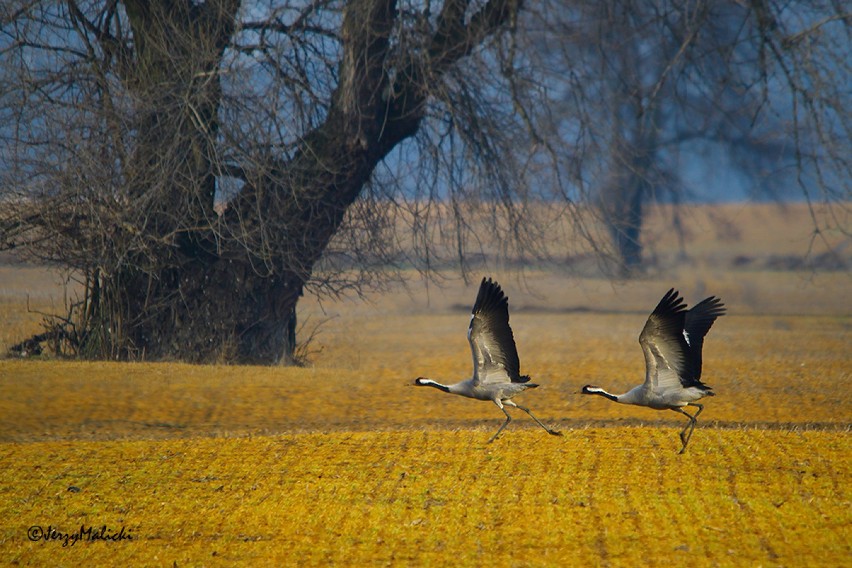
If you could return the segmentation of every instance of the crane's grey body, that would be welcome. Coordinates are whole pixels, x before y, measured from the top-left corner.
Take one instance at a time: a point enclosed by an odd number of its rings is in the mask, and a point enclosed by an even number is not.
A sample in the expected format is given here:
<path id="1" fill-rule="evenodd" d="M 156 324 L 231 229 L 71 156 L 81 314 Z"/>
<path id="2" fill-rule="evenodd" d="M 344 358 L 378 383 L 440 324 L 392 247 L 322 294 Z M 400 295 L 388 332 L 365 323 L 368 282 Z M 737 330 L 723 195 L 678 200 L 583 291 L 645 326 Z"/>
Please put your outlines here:
<path id="1" fill-rule="evenodd" d="M 416 378 L 414 385 L 428 386 L 453 394 L 475 399 L 494 402 L 506 415 L 506 421 L 488 441 L 493 441 L 512 420 L 505 406 L 518 407 L 528 414 L 551 435 L 562 435 L 557 431 L 547 428 L 528 409 L 513 402 L 511 398 L 527 389 L 536 388 L 538 384 L 530 383 L 530 376 L 520 375 L 520 365 L 512 331 L 509 325 L 508 300 L 497 283 L 483 277 L 472 311 L 468 334 L 473 360 L 473 375 L 470 379 L 453 384 L 445 385 L 423 377 Z"/>
<path id="2" fill-rule="evenodd" d="M 704 406 L 695 402 L 706 396 L 715 396 L 712 388 L 701 382 L 703 339 L 718 316 L 725 315 L 724 305 L 718 298 L 710 296 L 689 310 L 677 291 L 670 289 L 662 299 L 649 317 L 638 339 L 645 355 L 646 371 L 645 382 L 621 395 L 612 394 L 599 387 L 589 385 L 583 386 L 582 393 L 602 396 L 618 403 L 644 406 L 658 410 L 673 410 L 686 416 L 690 420 L 680 435 L 682 446 L 680 453 L 684 453 L 700 413 Z M 694 416 L 684 410 L 687 405 L 699 408 Z"/>
<path id="3" fill-rule="evenodd" d="M 535 388 L 539 385 L 530 383 L 499 383 L 481 384 L 472 379 L 449 385 L 444 385 L 421 377 L 416 384 L 419 386 L 432 386 L 446 392 L 480 400 L 489 401 L 493 401 L 498 400 L 502 402 L 506 402 L 517 394 L 529 388 Z"/>

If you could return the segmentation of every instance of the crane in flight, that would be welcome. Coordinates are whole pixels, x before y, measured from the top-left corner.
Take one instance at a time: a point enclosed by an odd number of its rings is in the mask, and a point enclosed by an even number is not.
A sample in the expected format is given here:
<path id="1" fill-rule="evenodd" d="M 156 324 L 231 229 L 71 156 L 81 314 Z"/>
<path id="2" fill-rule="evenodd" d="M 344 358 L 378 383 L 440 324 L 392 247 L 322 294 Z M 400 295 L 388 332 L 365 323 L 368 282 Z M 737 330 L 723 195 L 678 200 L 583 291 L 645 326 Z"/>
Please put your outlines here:
<path id="1" fill-rule="evenodd" d="M 518 408 L 526 413 L 550 435 L 562 435 L 558 431 L 548 428 L 526 408 L 515 403 L 511 398 L 527 389 L 537 388 L 539 385 L 530 382 L 530 376 L 520 374 L 520 363 L 512 331 L 509 323 L 508 300 L 499 285 L 490 279 L 483 278 L 472 311 L 468 334 L 473 360 L 473 378 L 453 384 L 445 385 L 424 377 L 418 377 L 413 384 L 420 386 L 428 386 L 449 393 L 485 401 L 491 401 L 505 413 L 506 420 L 488 442 L 496 439 L 512 419 L 505 406 Z"/>
<path id="2" fill-rule="evenodd" d="M 686 416 L 689 421 L 679 435 L 682 443 L 681 454 L 685 452 L 703 405 L 696 402 L 706 396 L 715 396 L 712 388 L 701 382 L 702 362 L 702 350 L 704 338 L 717 318 L 725 314 L 724 304 L 717 298 L 711 295 L 689 310 L 677 291 L 672 288 L 664 296 L 649 317 L 639 337 L 639 342 L 643 350 L 646 367 L 645 381 L 622 395 L 612 394 L 597 386 L 587 385 L 582 388 L 582 394 L 599 395 L 618 403 L 644 406 L 658 410 L 673 410 Z M 698 407 L 692 416 L 683 409 L 688 406 Z"/>

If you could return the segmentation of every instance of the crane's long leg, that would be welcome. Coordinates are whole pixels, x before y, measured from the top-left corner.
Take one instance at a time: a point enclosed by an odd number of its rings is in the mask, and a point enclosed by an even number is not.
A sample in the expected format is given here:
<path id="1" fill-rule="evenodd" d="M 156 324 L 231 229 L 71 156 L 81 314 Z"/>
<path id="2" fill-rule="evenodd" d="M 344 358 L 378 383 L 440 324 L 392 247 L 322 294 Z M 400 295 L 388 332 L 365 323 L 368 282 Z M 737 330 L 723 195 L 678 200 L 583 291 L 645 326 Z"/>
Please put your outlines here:
<path id="1" fill-rule="evenodd" d="M 703 405 L 696 403 L 688 403 L 689 406 L 694 406 L 698 408 L 698 411 L 693 415 L 691 425 L 689 432 L 687 436 L 687 444 L 691 438 L 692 434 L 697 423 L 697 419 L 703 410 Z M 683 451 L 685 451 L 685 447 L 684 445 Z"/>
<path id="2" fill-rule="evenodd" d="M 553 429 L 546 427 L 539 419 L 534 416 L 528 408 L 519 405 L 515 403 L 510 400 L 506 400 L 502 402 L 520 409 L 527 413 L 533 420 L 550 434 L 553 435 L 561 436 L 562 433 Z"/>
<path id="3" fill-rule="evenodd" d="M 696 417 L 704 407 L 701 407 L 694 417 L 680 408 L 671 408 L 674 410 L 686 416 L 690 420 L 682 431 L 681 430 L 680 436 L 683 446 L 679 453 L 680 454 L 685 453 L 688 443 L 690 439 L 696 423 Z M 689 430 L 689 434 L 687 434 L 687 430 Z M 700 406 L 699 404 L 694 406 Z"/>
<path id="4" fill-rule="evenodd" d="M 503 411 L 506 416 L 506 420 L 501 426 L 495 434 L 489 439 L 487 443 L 493 442 L 500 434 L 506 426 L 510 423 L 512 419 L 508 412 L 503 405 L 500 400 L 494 400 L 495 404 Z"/>

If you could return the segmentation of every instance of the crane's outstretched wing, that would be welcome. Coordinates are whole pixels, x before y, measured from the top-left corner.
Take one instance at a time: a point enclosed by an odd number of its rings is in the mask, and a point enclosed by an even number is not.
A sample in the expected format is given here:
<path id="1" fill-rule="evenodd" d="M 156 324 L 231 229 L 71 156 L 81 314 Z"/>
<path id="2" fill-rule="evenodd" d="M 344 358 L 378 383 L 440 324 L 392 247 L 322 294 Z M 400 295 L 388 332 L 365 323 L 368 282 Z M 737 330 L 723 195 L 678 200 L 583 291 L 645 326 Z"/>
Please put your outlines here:
<path id="1" fill-rule="evenodd" d="M 699 384 L 702 370 L 702 353 L 704 338 L 717 318 L 727 313 L 721 299 L 712 296 L 705 299 L 687 311 L 683 333 L 688 346 L 689 378 L 693 380 L 693 384 Z"/>
<path id="2" fill-rule="evenodd" d="M 639 341 L 644 353 L 646 368 L 646 382 L 656 389 L 676 388 L 683 384 L 683 376 L 688 373 L 688 345 L 683 335 L 686 313 L 686 305 L 676 290 L 670 289 L 660 301 L 648 319 L 639 337 Z"/>
<path id="3" fill-rule="evenodd" d="M 473 308 L 468 333 L 468 338 L 472 352 L 474 368 L 474 384 L 506 383 L 513 382 L 518 383 L 530 381 L 528 376 L 520 376 L 519 359 L 512 331 L 509 323 L 508 300 L 498 284 L 490 279 L 483 278 Z"/>

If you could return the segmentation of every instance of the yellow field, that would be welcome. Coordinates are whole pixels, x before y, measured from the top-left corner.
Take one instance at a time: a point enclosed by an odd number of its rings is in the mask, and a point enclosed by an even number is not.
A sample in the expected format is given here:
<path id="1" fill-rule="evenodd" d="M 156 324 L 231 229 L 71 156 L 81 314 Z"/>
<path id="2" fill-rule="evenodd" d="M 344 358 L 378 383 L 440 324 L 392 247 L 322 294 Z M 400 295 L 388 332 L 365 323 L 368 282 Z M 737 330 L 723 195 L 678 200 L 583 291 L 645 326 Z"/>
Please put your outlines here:
<path id="1" fill-rule="evenodd" d="M 520 315 L 513 319 L 525 369 L 543 386 L 522 398 L 543 421 L 564 430 L 564 438 L 549 437 L 520 412 L 499 441 L 484 444 L 503 419 L 495 406 L 409 385 L 417 373 L 456 379 L 468 371 L 463 314 L 435 314 L 371 321 L 352 316 L 369 353 L 353 354 L 338 367 L 299 369 L 142 364 L 0 361 L 3 397 L 0 407 L 0 453 L 5 466 L 0 474 L 0 553 L 22 565 L 129 564 L 160 565 L 223 565 L 233 563 L 309 565 L 366 565 L 625 566 L 670 564 L 688 556 L 690 565 L 837 566 L 848 564 L 852 531 L 849 423 L 849 318 L 724 316 L 707 339 L 706 379 L 720 394 L 709 399 L 686 455 L 678 456 L 680 416 L 623 406 L 575 393 L 587 381 L 620 389 L 640 380 L 643 358 L 633 336 L 644 315 Z M 128 531 L 134 540 L 115 542 L 30 542 L 26 530 L 35 525 L 73 533 L 82 525 Z M 412 325 L 435 332 L 415 342 L 428 356 L 412 351 L 393 357 Z M 331 334 L 323 357 L 353 349 L 348 340 L 336 348 Z"/>
<path id="2" fill-rule="evenodd" d="M 705 430 L 686 459 L 670 450 L 671 432 L 643 427 L 579 429 L 557 439 L 534 431 L 513 431 L 495 445 L 482 447 L 484 432 L 438 430 L 376 433 L 317 433 L 241 438 L 202 438 L 156 442 L 55 442 L 4 446 L 2 547 L 4 558 L 20 565 L 223 565 L 238 562 L 255 565 L 367 565 L 610 566 L 667 565 L 679 560 L 695 566 L 848 566 L 850 535 L 847 433 L 767 430 Z M 27 527 L 50 524 L 70 533 L 82 525 L 107 526 L 116 534 L 122 527 L 133 539 L 117 542 L 28 542 Z"/>
<path id="3" fill-rule="evenodd" d="M 60 566 L 122 565 L 167 566 L 265 565 L 354 566 L 848 566 L 852 560 L 852 490 L 850 428 L 852 424 L 852 288 L 849 274 L 717 270 L 707 259 L 721 249 L 703 245 L 710 252 L 685 268 L 627 283 L 571 278 L 556 274 L 495 274 L 507 292 L 523 370 L 543 386 L 518 398 L 544 422 L 563 431 L 564 437 L 548 436 L 521 412 L 494 444 L 485 443 L 504 418 L 494 405 L 411 386 L 419 374 L 449 383 L 469 376 L 471 355 L 464 335 L 476 286 L 455 282 L 442 289 L 418 285 L 361 303 L 343 301 L 318 305 L 306 298 L 301 319 L 310 326 L 325 319 L 308 369 L 4 360 L 0 366 L 0 555 L 9 565 Z M 644 368 L 637 337 L 650 309 L 669 286 L 678 286 L 691 304 L 710 294 L 720 295 L 730 309 L 709 334 L 705 347 L 705 381 L 714 387 L 685 455 L 678 455 L 683 417 L 577 394 L 589 382 L 618 392 L 641 382 Z M 26 312 L 26 295 L 38 310 L 62 303 L 61 294 L 40 269 L 0 267 L 0 349 L 36 330 L 40 315 Z M 88 540 L 98 533 L 115 540 Z"/>

